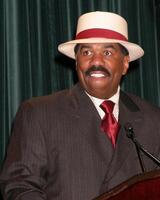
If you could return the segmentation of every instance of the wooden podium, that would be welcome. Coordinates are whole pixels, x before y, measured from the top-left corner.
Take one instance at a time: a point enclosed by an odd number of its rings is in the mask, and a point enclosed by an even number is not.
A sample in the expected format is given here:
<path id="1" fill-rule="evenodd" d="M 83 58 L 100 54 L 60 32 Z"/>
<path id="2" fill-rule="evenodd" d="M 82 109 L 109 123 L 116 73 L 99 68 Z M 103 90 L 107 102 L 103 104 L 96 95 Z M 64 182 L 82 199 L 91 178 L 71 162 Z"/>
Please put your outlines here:
<path id="1" fill-rule="evenodd" d="M 138 175 L 135 176 L 122 183 L 109 191 L 94 199 L 95 200 L 160 200 L 160 170 L 156 170 L 154 171 L 148 172 Z"/>

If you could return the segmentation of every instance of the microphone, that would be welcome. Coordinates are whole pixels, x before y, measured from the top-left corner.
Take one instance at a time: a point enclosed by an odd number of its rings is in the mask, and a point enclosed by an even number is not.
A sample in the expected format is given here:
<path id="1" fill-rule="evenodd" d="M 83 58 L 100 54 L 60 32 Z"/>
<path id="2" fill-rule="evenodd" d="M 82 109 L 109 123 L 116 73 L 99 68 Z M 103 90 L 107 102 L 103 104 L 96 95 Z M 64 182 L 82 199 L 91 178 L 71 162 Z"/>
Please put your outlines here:
<path id="1" fill-rule="evenodd" d="M 137 152 L 139 160 L 141 166 L 142 172 L 145 172 L 145 168 L 144 166 L 143 159 L 141 157 L 140 151 L 141 151 L 156 164 L 160 167 L 160 160 L 153 155 L 144 148 L 137 140 L 134 133 L 134 130 L 131 124 L 130 123 L 126 123 L 124 127 L 126 131 L 127 137 L 132 140 L 135 145 Z"/>

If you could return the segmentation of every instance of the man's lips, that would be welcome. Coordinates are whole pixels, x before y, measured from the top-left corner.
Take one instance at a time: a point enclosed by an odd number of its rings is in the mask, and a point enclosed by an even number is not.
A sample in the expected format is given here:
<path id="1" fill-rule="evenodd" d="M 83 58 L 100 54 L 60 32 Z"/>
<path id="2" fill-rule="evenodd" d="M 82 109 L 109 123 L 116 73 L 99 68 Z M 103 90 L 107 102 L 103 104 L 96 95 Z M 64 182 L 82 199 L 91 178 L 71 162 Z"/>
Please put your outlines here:
<path id="1" fill-rule="evenodd" d="M 87 77 L 88 76 L 98 78 L 110 77 L 111 75 L 110 71 L 102 66 L 96 66 L 95 65 L 91 66 L 85 73 Z"/>

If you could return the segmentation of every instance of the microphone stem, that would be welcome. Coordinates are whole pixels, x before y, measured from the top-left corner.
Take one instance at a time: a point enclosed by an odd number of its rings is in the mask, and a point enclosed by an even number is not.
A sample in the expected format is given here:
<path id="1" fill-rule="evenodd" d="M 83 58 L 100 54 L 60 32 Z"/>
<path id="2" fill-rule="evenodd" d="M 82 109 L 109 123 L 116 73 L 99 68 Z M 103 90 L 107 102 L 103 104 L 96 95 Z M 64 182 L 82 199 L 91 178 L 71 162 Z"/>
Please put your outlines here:
<path id="1" fill-rule="evenodd" d="M 137 148 L 138 148 L 145 154 L 152 159 L 152 161 L 158 165 L 160 168 L 160 160 L 159 159 L 155 157 L 149 152 L 141 145 L 140 144 L 134 137 L 133 142 L 136 144 Z"/>
<path id="2" fill-rule="evenodd" d="M 135 142 L 135 145 L 138 157 L 141 168 L 141 169 L 143 173 L 146 172 L 145 166 L 142 158 L 140 153 L 140 149 L 139 149 L 137 144 Z"/>

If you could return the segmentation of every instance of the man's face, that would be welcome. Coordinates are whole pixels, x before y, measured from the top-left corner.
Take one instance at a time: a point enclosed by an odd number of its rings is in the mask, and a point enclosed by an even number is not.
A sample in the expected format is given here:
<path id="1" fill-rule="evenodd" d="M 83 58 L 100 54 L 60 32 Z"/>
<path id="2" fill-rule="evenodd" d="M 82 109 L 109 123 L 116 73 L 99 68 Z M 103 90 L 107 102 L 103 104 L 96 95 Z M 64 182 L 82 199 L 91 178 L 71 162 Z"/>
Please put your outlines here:
<path id="1" fill-rule="evenodd" d="M 126 56 L 122 53 L 119 45 L 115 43 L 91 44 L 86 43 L 88 44 L 80 44 L 80 45 L 76 54 L 76 68 L 79 80 L 84 89 L 91 95 L 95 97 L 103 99 L 108 98 L 109 98 L 115 94 L 116 92 L 122 76 L 126 74 L 128 69 L 129 64 L 129 56 Z"/>

